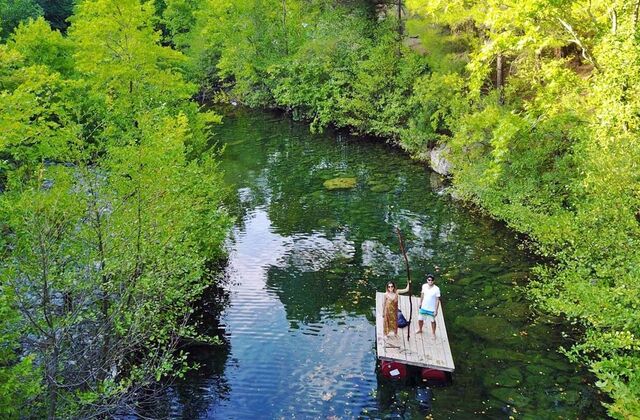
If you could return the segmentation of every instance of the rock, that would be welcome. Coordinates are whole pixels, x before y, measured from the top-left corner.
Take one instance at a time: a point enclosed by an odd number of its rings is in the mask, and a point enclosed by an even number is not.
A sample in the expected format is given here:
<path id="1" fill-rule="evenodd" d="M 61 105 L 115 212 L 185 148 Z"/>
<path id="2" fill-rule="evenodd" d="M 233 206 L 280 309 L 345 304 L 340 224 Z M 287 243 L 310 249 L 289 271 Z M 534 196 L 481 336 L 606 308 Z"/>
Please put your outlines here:
<path id="1" fill-rule="evenodd" d="M 482 300 L 482 303 L 485 307 L 490 308 L 495 306 L 498 305 L 499 301 L 499 299 L 497 298 L 488 298 Z"/>
<path id="2" fill-rule="evenodd" d="M 522 383 L 523 379 L 522 373 L 520 371 L 517 367 L 513 367 L 505 369 L 499 372 L 494 375 L 486 375 L 483 381 L 486 386 L 490 387 L 497 386 L 511 388 L 515 387 Z"/>
<path id="3" fill-rule="evenodd" d="M 508 388 L 495 388 L 490 391 L 490 395 L 500 401 L 520 408 L 527 406 L 531 402 L 530 398 L 524 396 L 514 389 Z"/>
<path id="4" fill-rule="evenodd" d="M 518 331 L 508 322 L 504 319 L 478 315 L 471 317 L 460 316 L 456 318 L 455 323 L 460 327 L 488 341 L 502 341 L 509 340 L 516 336 Z"/>
<path id="5" fill-rule="evenodd" d="M 484 350 L 484 354 L 490 359 L 500 361 L 524 361 L 528 358 L 526 354 L 516 352 L 501 348 L 491 348 Z"/>
<path id="6" fill-rule="evenodd" d="M 372 185 L 370 188 L 371 191 L 377 193 L 387 192 L 391 190 L 391 187 L 387 185 L 383 184 L 374 184 L 376 185 Z"/>
<path id="7" fill-rule="evenodd" d="M 503 261 L 503 256 L 494 254 L 490 254 L 488 255 L 484 255 L 480 260 L 480 264 L 488 266 L 493 266 L 497 264 L 495 263 L 499 263 Z"/>
<path id="8" fill-rule="evenodd" d="M 494 290 L 492 285 L 490 284 L 485 284 L 483 289 L 483 293 L 486 295 L 490 296 L 493 294 L 493 290 Z"/>
<path id="9" fill-rule="evenodd" d="M 446 190 L 452 200 L 457 201 L 462 201 L 464 197 L 463 196 L 459 191 L 452 187 L 448 187 Z"/>
<path id="10" fill-rule="evenodd" d="M 430 165 L 433 170 L 434 171 L 442 175 L 447 176 L 451 174 L 452 165 L 451 162 L 446 159 L 447 154 L 450 152 L 450 148 L 446 145 L 439 145 L 430 150 L 429 154 L 430 160 Z"/>
<path id="11" fill-rule="evenodd" d="M 499 317 L 505 318 L 511 320 L 523 320 L 527 318 L 531 313 L 530 307 L 526 303 L 506 301 L 503 301 L 497 306 L 491 309 L 489 313 L 493 314 Z"/>
<path id="12" fill-rule="evenodd" d="M 433 392 L 430 388 L 425 388 L 417 387 L 416 390 L 416 399 L 421 409 L 426 410 L 430 410 L 432 406 Z"/>
<path id="13" fill-rule="evenodd" d="M 321 226 L 328 229 L 332 229 L 336 228 L 340 226 L 337 220 L 329 218 L 323 218 L 318 221 Z"/>
<path id="14" fill-rule="evenodd" d="M 445 179 L 439 174 L 435 172 L 432 172 L 429 177 L 430 185 L 431 189 L 438 194 L 444 194 L 447 186 L 445 183 Z"/>
<path id="15" fill-rule="evenodd" d="M 471 273 L 467 274 L 456 280 L 456 283 L 460 285 L 468 285 L 478 283 L 482 283 L 486 282 L 486 277 L 483 273 L 477 272 L 479 273 Z"/>
<path id="16" fill-rule="evenodd" d="M 528 359 L 527 370 L 534 374 L 557 377 L 560 372 L 569 373 L 575 372 L 575 366 L 569 362 L 570 361 L 557 353 L 545 354 L 537 352 L 532 354 Z"/>
<path id="17" fill-rule="evenodd" d="M 357 178 L 345 178 L 340 177 L 327 180 L 322 185 L 328 190 L 346 189 L 350 189 L 355 188 L 357 182 Z"/>
<path id="18" fill-rule="evenodd" d="M 486 269 L 489 273 L 494 274 L 499 273 L 503 271 L 503 269 L 501 266 L 497 265 L 493 265 L 486 268 Z"/>
<path id="19" fill-rule="evenodd" d="M 579 401 L 581 396 L 579 391 L 570 389 L 560 393 L 560 400 L 564 402 L 568 405 L 574 405 Z"/>
<path id="20" fill-rule="evenodd" d="M 553 375 L 555 371 L 553 368 L 544 365 L 539 362 L 533 362 L 535 363 L 528 364 L 526 368 L 533 376 L 538 375 L 548 377 Z"/>
<path id="21" fill-rule="evenodd" d="M 529 274 L 525 272 L 507 272 L 509 273 L 502 274 L 495 277 L 495 280 L 501 283 L 507 284 L 511 284 L 515 283 L 518 284 L 522 284 L 526 282 Z"/>

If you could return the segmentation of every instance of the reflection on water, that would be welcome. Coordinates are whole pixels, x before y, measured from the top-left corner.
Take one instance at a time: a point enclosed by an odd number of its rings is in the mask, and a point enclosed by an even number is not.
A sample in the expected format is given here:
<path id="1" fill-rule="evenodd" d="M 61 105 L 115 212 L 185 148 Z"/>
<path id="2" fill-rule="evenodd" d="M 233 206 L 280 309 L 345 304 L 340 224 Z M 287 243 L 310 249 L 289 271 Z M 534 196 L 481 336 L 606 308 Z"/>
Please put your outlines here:
<path id="1" fill-rule="evenodd" d="M 441 194 L 442 185 L 428 170 L 385 145 L 342 137 L 337 134 L 309 135 L 307 127 L 270 114 L 239 111 L 215 131 L 217 141 L 225 146 L 223 168 L 236 193 L 237 224 L 229 240 L 230 257 L 226 273 L 228 301 L 220 321 L 226 345 L 213 349 L 191 349 L 194 356 L 204 367 L 170 389 L 170 414 L 176 417 L 203 418 L 417 418 L 431 412 L 437 418 L 470 418 L 476 416 L 531 418 L 603 418 L 590 379 L 555 352 L 567 325 L 552 325 L 531 311 L 520 287 L 526 283 L 532 262 L 519 248 L 514 235 L 494 222 L 459 207 Z M 374 295 L 391 278 L 404 285 L 405 271 L 394 230 L 397 225 L 404 233 L 418 293 L 420 280 L 427 272 L 436 272 L 446 308 L 447 327 L 457 368 L 452 386 L 435 389 L 379 382 L 375 369 Z M 335 177 L 356 178 L 356 187 L 348 190 L 327 190 L 322 183 Z M 434 396 L 422 406 L 417 399 Z"/>

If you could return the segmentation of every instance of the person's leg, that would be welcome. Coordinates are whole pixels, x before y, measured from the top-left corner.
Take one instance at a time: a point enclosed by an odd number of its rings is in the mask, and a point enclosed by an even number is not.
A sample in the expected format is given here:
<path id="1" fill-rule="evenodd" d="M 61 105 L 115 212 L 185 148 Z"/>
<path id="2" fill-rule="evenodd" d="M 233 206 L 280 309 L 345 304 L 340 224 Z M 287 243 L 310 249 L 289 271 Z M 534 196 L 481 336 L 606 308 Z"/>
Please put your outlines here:
<path id="1" fill-rule="evenodd" d="M 436 323 L 435 319 L 431 321 L 432 333 L 432 334 L 435 339 L 436 335 Z"/>
<path id="2" fill-rule="evenodd" d="M 418 330 L 417 328 L 416 333 L 421 333 L 423 328 L 424 321 L 421 319 L 419 319 L 418 324 Z"/>

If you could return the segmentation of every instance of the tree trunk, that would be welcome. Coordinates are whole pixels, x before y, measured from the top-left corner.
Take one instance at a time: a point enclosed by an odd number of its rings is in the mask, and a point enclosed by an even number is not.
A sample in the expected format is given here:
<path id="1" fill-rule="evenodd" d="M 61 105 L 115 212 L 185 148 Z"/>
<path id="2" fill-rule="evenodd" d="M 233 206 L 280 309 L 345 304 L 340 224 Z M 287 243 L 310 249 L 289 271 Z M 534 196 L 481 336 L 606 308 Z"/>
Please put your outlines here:
<path id="1" fill-rule="evenodd" d="M 50 420 L 56 419 L 58 391 L 56 382 L 58 361 L 59 357 L 59 351 L 55 331 L 53 333 L 49 339 L 53 353 L 46 366 L 45 373 L 46 371 L 47 395 L 48 403 L 47 418 Z"/>
<path id="2" fill-rule="evenodd" d="M 503 57 L 501 53 L 498 53 L 496 63 L 496 87 L 499 92 L 499 103 L 502 104 L 504 103 L 503 90 L 503 86 L 504 82 L 503 77 Z"/>
<path id="3" fill-rule="evenodd" d="M 287 16 L 287 13 L 286 0 L 282 0 L 283 18 L 283 25 L 284 41 L 284 45 L 285 55 L 289 55 L 288 41 L 287 21 L 286 23 Z"/>
<path id="4" fill-rule="evenodd" d="M 617 20 L 617 13 L 615 9 L 616 8 L 612 8 L 610 12 L 611 20 L 611 32 L 614 36 L 617 32 L 617 25 L 618 27 Z"/>
<path id="5" fill-rule="evenodd" d="M 403 33 L 404 31 L 402 17 L 402 0 L 397 0 L 397 21 L 398 27 L 397 25 L 398 47 L 397 52 L 398 56 L 401 56 L 401 47 L 403 39 Z"/>
<path id="6" fill-rule="evenodd" d="M 97 248 L 100 262 L 101 278 L 101 300 L 100 304 L 101 308 L 101 318 L 104 334 L 99 363 L 97 367 L 97 378 L 99 382 L 106 377 L 105 372 L 105 368 L 108 357 L 111 335 L 111 330 L 109 313 L 111 304 L 109 296 L 109 276 L 106 272 L 107 257 L 102 228 L 102 220 L 97 195 L 94 188 L 91 188 L 89 192 L 93 199 L 91 203 L 94 218 L 93 223 L 97 239 Z"/>

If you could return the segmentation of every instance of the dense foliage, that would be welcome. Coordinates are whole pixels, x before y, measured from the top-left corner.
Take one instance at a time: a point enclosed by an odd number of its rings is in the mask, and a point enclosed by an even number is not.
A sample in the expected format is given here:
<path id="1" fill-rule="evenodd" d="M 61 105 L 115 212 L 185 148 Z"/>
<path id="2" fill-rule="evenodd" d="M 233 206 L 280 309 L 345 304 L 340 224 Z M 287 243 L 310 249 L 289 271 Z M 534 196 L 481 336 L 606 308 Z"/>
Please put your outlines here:
<path id="1" fill-rule="evenodd" d="M 67 20 L 73 12 L 76 0 L 0 0 L 0 39 L 6 39 L 21 22 L 26 21 L 31 18 L 36 18 L 42 16 L 49 22 L 52 28 L 61 30 L 65 30 L 68 26 Z"/>
<path id="2" fill-rule="evenodd" d="M 218 116 L 200 111 L 191 98 L 197 87 L 183 80 L 184 55 L 161 44 L 154 5 L 136 0 L 94 0 L 80 3 L 65 38 L 42 18 L 23 21 L 0 49 L 0 228 L 2 232 L 0 254 L 0 417 L 87 417 L 123 413 L 143 400 L 163 377 L 183 374 L 186 356 L 178 350 L 179 340 L 197 335 L 189 321 L 193 303 L 212 280 L 206 262 L 222 257 L 222 244 L 229 227 L 229 219 L 222 207 L 224 191 L 213 153 L 207 151 L 206 125 L 220 121 Z"/>
<path id="3" fill-rule="evenodd" d="M 332 124 L 351 128 L 354 132 L 389 137 L 418 158 L 427 158 L 433 146 L 444 147 L 453 166 L 454 194 L 475 203 L 533 239 L 540 254 L 553 258 L 554 263 L 542 268 L 530 289 L 541 310 L 563 315 L 587 327 L 583 341 L 566 351 L 577 362 L 586 362 L 599 378 L 598 385 L 612 396 L 609 413 L 622 419 L 640 412 L 640 364 L 639 271 L 640 208 L 638 91 L 639 81 L 638 1 L 531 0 L 491 2 L 483 0 L 407 1 L 403 22 L 398 21 L 396 5 L 363 1 L 231 0 L 184 1 L 168 0 L 164 19 L 171 33 L 180 34 L 178 45 L 192 59 L 189 72 L 193 80 L 251 105 L 282 107 L 319 128 Z"/>

